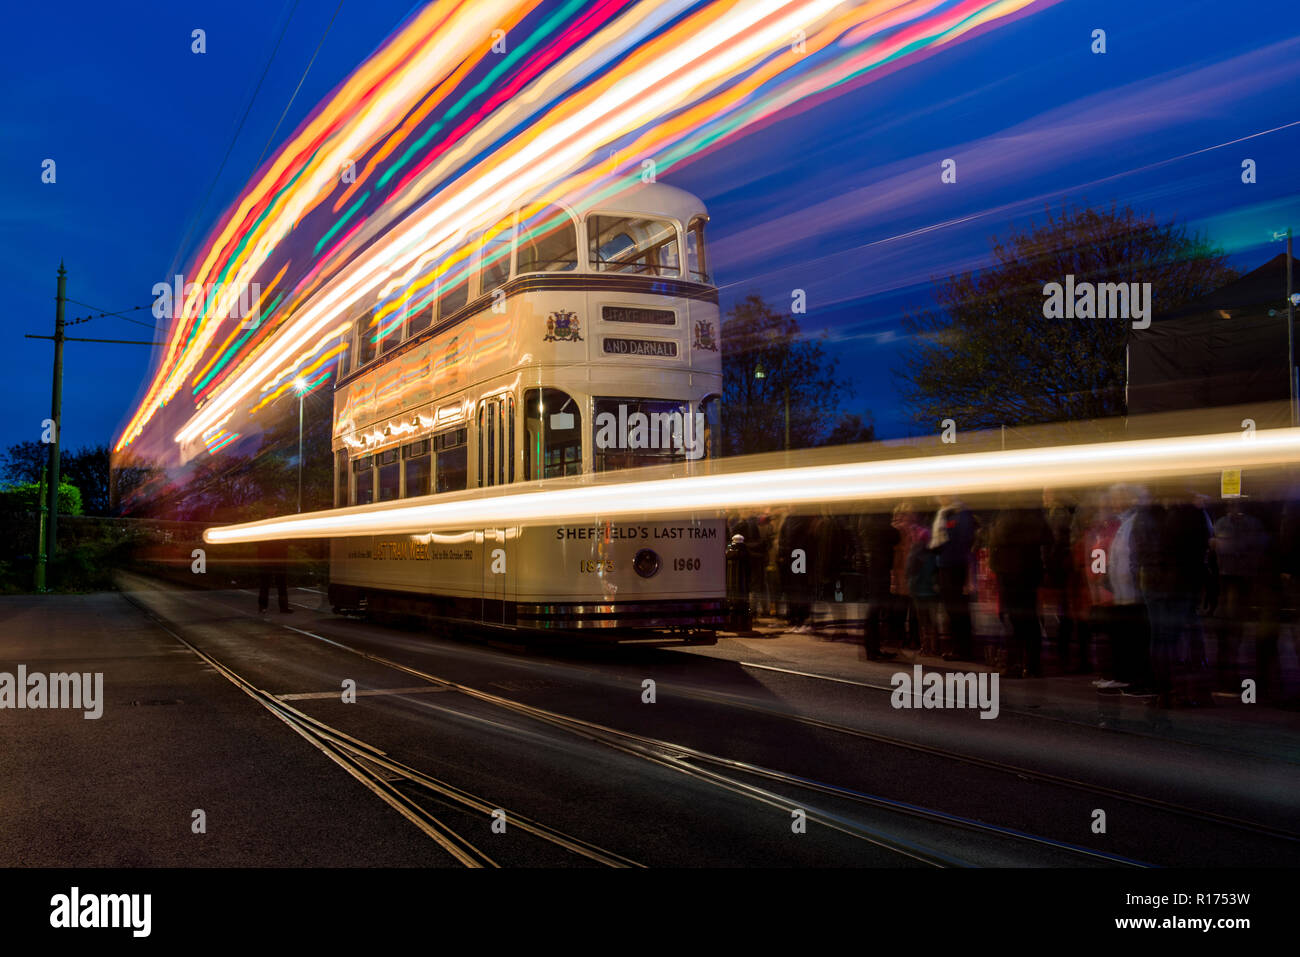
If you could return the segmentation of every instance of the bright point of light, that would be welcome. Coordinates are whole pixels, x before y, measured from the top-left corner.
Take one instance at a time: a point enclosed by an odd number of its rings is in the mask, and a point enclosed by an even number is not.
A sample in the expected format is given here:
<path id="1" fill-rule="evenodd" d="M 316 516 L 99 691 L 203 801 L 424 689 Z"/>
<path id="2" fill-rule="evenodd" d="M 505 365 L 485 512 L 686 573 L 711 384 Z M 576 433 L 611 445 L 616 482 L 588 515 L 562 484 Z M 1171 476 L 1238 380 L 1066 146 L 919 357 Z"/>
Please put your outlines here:
<path id="1" fill-rule="evenodd" d="M 599 476 L 584 476 L 581 484 L 543 489 L 531 482 L 508 492 L 486 495 L 474 492 L 413 498 L 403 502 L 363 505 L 208 529 L 203 538 L 210 544 L 382 534 L 423 534 L 439 530 L 542 524 L 651 515 L 664 517 L 770 505 L 810 506 L 825 503 L 865 503 L 944 494 L 965 495 L 1144 481 L 1239 468 L 1280 465 L 1300 461 L 1300 428 L 1259 431 L 1248 437 L 1240 432 L 1004 451 L 930 455 L 884 461 L 831 463 L 806 467 L 744 470 L 744 462 L 723 463 L 715 474 L 610 482 Z M 649 472 L 671 474 L 669 468 Z"/>
<path id="2" fill-rule="evenodd" d="M 293 385 L 295 389 L 299 394 L 303 394 L 307 388 L 307 381 L 300 377 L 295 379 Z"/>

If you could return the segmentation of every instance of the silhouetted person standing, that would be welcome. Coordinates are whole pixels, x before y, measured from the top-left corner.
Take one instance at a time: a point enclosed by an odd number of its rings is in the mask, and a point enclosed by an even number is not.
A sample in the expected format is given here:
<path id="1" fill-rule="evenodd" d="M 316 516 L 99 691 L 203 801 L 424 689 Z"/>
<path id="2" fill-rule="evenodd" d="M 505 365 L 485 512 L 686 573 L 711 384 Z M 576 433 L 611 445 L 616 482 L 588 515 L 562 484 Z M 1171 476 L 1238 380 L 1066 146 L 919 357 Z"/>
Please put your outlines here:
<path id="1" fill-rule="evenodd" d="M 864 626 L 864 644 L 868 660 L 886 660 L 894 658 L 894 654 L 882 650 L 882 640 L 891 629 L 891 623 L 894 619 L 895 597 L 891 589 L 891 577 L 894 569 L 895 551 L 901 540 L 900 532 L 891 524 L 891 515 L 870 513 L 865 515 L 859 527 L 859 538 L 864 556 L 867 604 Z"/>
<path id="2" fill-rule="evenodd" d="M 930 547 L 936 554 L 938 589 L 946 620 L 951 649 L 943 656 L 948 659 L 971 660 L 974 654 L 970 608 L 966 588 L 972 549 L 975 537 L 976 523 L 974 516 L 955 496 L 939 496 L 940 505 L 931 528 Z"/>
<path id="3" fill-rule="evenodd" d="M 292 613 L 287 596 L 287 542 L 281 540 L 258 543 L 259 577 L 259 612 L 264 613 L 268 610 L 269 590 L 273 578 L 277 593 L 280 613 Z"/>
<path id="4" fill-rule="evenodd" d="M 1217 621 L 1219 690 L 1236 694 L 1241 691 L 1240 645 L 1254 623 L 1258 629 L 1260 605 L 1266 589 L 1271 583 L 1265 573 L 1272 571 L 1270 557 L 1271 541 L 1263 524 L 1245 510 L 1240 499 L 1229 500 L 1227 513 L 1215 523 L 1213 543 L 1219 570 L 1219 594 Z"/>
<path id="5" fill-rule="evenodd" d="M 1049 553 L 1054 544 L 1054 536 L 1041 511 L 1036 509 L 1008 509 L 1002 513 L 992 529 L 990 551 L 992 569 L 997 578 L 1001 611 L 1009 620 L 1011 635 L 1007 651 L 1006 678 L 1041 677 L 1041 629 L 1037 608 L 1038 590 L 1043 580 L 1045 553 Z"/>

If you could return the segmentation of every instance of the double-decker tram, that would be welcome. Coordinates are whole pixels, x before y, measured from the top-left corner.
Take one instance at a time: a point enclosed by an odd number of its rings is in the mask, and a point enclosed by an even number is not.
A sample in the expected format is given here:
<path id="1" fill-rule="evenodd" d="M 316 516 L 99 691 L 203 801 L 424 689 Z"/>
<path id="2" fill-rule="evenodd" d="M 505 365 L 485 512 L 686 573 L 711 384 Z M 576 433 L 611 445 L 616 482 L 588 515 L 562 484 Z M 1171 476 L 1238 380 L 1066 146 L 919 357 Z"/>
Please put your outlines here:
<path id="1" fill-rule="evenodd" d="M 707 468 L 722 390 L 718 298 L 707 268 L 704 206 L 693 195 L 663 184 L 645 183 L 581 210 L 557 203 L 527 203 L 467 233 L 421 285 L 393 283 L 355 321 L 334 394 L 333 448 L 336 508 L 430 496 L 431 502 L 498 495 L 516 483 L 568 486 L 570 477 L 657 465 L 684 476 Z M 628 640 L 671 637 L 710 642 L 723 614 L 724 517 L 715 512 L 670 520 L 628 519 L 467 528 L 423 534 L 357 536 L 331 539 L 329 599 L 337 611 L 416 616 L 522 631 Z"/>

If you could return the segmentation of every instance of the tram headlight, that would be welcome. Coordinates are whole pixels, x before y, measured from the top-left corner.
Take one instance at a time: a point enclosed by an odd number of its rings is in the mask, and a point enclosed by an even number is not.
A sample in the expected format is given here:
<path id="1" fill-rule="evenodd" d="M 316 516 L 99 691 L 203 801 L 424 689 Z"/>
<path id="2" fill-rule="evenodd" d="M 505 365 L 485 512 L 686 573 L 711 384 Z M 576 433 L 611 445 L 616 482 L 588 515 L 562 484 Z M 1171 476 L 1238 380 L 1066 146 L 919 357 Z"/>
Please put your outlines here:
<path id="1" fill-rule="evenodd" d="M 633 568 L 639 576 L 648 579 L 657 574 L 661 567 L 661 559 L 653 549 L 643 548 L 637 552 L 633 560 Z"/>

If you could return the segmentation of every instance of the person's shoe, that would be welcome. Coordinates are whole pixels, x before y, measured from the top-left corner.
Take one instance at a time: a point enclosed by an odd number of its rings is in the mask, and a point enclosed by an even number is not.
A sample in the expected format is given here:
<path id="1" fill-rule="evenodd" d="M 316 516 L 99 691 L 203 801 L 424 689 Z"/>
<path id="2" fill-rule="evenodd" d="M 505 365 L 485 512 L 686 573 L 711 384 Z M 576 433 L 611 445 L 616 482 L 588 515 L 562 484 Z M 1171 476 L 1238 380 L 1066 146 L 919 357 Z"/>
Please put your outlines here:
<path id="1" fill-rule="evenodd" d="M 1155 698 L 1158 694 L 1154 690 L 1140 687 L 1130 687 L 1122 690 L 1121 692 L 1124 696 L 1131 697 Z"/>
<path id="2" fill-rule="evenodd" d="M 892 652 L 881 651 L 881 652 L 867 654 L 867 659 L 873 661 L 886 661 L 895 659 L 898 656 Z"/>
<path id="3" fill-rule="evenodd" d="M 268 610 L 268 608 L 264 607 L 260 607 L 259 610 L 259 614 L 267 614 Z"/>

